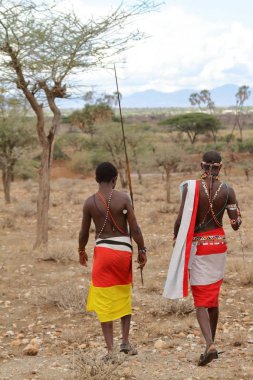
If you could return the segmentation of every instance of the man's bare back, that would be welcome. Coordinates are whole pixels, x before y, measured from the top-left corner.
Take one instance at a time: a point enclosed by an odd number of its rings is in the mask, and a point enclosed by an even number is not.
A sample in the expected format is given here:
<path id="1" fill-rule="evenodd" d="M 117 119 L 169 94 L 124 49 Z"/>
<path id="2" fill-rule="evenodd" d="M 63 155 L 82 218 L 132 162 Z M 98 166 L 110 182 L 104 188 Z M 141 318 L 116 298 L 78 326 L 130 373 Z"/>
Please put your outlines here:
<path id="1" fill-rule="evenodd" d="M 95 225 L 96 232 L 95 233 L 95 238 L 98 238 L 99 232 L 103 229 L 99 237 L 104 238 L 122 236 L 122 232 L 114 225 L 110 217 L 108 223 L 103 227 L 106 215 L 107 208 L 105 203 L 101 200 L 103 199 L 108 205 L 109 198 L 111 199 L 110 204 L 110 213 L 114 220 L 116 225 L 123 231 L 125 235 L 129 235 L 127 227 L 127 220 L 128 214 L 131 214 L 133 209 L 131 203 L 129 196 L 126 193 L 115 190 L 113 190 L 111 196 L 111 192 L 105 191 L 104 193 L 100 192 L 94 194 L 87 199 L 86 204 L 87 211 L 89 212 L 93 221 Z"/>

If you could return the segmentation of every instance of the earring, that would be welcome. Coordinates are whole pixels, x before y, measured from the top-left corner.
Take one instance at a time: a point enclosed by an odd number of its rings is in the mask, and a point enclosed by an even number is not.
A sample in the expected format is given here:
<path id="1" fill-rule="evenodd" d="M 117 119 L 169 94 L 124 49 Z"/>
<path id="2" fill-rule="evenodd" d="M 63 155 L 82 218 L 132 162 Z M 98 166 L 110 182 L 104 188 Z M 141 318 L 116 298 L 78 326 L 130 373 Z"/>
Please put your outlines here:
<path id="1" fill-rule="evenodd" d="M 202 173 L 200 178 L 203 179 L 204 179 L 208 176 L 207 172 L 203 172 L 205 173 Z"/>

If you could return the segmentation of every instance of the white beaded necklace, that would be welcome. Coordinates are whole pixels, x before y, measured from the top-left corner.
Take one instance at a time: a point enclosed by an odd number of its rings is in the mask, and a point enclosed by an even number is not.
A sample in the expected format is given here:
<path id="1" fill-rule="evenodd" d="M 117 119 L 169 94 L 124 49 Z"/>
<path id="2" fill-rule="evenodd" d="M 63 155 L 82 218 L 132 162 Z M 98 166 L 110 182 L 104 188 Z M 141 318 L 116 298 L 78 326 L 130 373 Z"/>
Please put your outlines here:
<path id="1" fill-rule="evenodd" d="M 104 230 L 105 227 L 107 223 L 110 209 L 110 205 L 112 196 L 114 189 L 112 189 L 108 199 L 106 214 L 104 222 L 102 227 L 99 233 L 98 232 L 98 237 L 99 239 L 101 235 Z"/>

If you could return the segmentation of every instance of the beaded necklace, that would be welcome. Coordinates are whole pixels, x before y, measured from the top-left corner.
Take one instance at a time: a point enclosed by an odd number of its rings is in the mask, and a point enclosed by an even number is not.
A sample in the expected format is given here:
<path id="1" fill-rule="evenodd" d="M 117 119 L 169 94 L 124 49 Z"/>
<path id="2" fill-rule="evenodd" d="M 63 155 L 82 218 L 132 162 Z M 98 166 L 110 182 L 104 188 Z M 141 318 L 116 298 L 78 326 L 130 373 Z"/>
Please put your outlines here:
<path id="1" fill-rule="evenodd" d="M 105 227 L 107 223 L 110 210 L 110 205 L 113 192 L 114 189 L 112 189 L 108 199 L 106 211 L 106 214 L 104 222 L 102 227 L 99 233 L 98 234 L 98 238 L 99 238 L 104 230 Z"/>
<path id="2" fill-rule="evenodd" d="M 115 220 L 110 210 L 110 206 L 112 194 L 113 190 L 112 190 L 107 203 L 103 196 L 98 192 L 96 193 L 98 197 L 105 206 L 106 208 L 106 215 L 103 227 L 102 228 L 98 235 L 99 238 L 104 229 L 107 222 L 107 221 L 111 223 L 112 225 L 112 231 L 115 231 L 115 227 L 122 235 L 124 235 L 128 236 L 128 233 L 126 232 L 120 227 L 119 226 Z M 123 211 L 124 216 L 127 212 L 127 210 L 123 210 Z"/>
<path id="3" fill-rule="evenodd" d="M 203 224 L 209 211 L 211 212 L 213 219 L 218 226 L 218 227 L 222 227 L 222 223 L 219 222 L 214 212 L 213 207 L 213 203 L 217 196 L 223 184 L 223 183 L 220 184 L 215 193 L 212 199 L 211 197 L 211 193 L 209 194 L 205 181 L 202 181 L 202 185 L 204 189 L 206 195 L 207 195 L 209 203 L 209 208 L 202 223 L 200 224 Z"/>

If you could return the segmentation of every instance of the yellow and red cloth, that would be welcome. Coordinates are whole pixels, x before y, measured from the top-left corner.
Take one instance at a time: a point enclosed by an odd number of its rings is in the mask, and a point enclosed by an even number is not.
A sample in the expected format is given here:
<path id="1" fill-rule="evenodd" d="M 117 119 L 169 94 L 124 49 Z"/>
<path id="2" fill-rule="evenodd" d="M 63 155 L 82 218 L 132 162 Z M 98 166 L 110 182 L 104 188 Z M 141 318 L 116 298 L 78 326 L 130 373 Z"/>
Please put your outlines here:
<path id="1" fill-rule="evenodd" d="M 121 236 L 119 237 L 115 237 L 103 239 L 97 239 L 94 252 L 92 275 L 92 282 L 89 291 L 87 303 L 87 311 L 95 311 L 100 322 L 106 322 L 111 321 L 132 313 L 132 299 L 131 295 L 132 289 L 132 247 L 130 238 L 127 236 Z"/>

